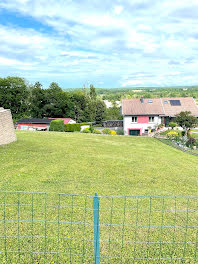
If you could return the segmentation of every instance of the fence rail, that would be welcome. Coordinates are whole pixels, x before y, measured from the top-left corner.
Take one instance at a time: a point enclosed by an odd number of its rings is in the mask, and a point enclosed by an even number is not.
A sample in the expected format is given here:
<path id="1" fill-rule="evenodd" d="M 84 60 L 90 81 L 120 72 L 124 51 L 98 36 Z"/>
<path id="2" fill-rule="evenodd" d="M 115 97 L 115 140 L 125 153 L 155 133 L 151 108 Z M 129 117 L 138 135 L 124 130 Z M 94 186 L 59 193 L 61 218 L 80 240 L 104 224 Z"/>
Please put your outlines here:
<path id="1" fill-rule="evenodd" d="M 161 142 L 165 144 L 180 150 L 189 154 L 196 156 L 198 156 L 198 152 L 196 149 L 196 151 L 181 147 L 177 144 L 166 138 L 162 137 L 161 137 L 157 134 L 155 134 L 154 138 L 155 138 Z"/>
<path id="2" fill-rule="evenodd" d="M 0 191 L 0 263 L 105 263 L 198 263 L 198 197 L 192 197 L 140 196 L 95 196 L 42 193 L 20 192 L 8 192 Z"/>

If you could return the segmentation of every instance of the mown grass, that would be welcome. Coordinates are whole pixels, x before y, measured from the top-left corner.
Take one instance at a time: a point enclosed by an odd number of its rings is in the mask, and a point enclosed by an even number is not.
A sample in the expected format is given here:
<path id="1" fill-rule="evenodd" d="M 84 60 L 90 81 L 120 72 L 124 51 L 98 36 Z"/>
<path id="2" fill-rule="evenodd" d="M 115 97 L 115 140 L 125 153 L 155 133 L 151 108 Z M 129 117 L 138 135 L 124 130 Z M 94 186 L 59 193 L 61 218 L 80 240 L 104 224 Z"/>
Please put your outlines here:
<path id="1" fill-rule="evenodd" d="M 197 263 L 197 228 L 198 224 L 197 198 L 173 198 L 177 196 L 197 196 L 198 168 L 198 158 L 168 146 L 152 138 L 93 135 L 74 133 L 17 132 L 18 142 L 0 148 L 1 190 L 77 194 L 94 195 L 95 191 L 101 196 L 112 195 L 125 197 L 100 197 L 100 239 L 101 263 Z M 0 263 L 93 263 L 93 197 L 51 194 L 11 193 L 1 192 L 0 197 L 0 221 L 1 245 L 0 252 L 9 252 L 0 254 Z M 172 198 L 165 198 L 161 196 L 173 196 Z"/>
<path id="2" fill-rule="evenodd" d="M 45 191 L 49 192 L 87 194 L 91 195 L 98 191 L 98 195 L 197 195 L 198 191 L 196 186 L 197 182 L 198 163 L 196 158 L 165 145 L 152 138 L 93 135 L 87 135 L 76 133 L 62 133 L 22 132 L 17 133 L 18 140 L 17 142 L 0 148 L 1 185 L 1 190 Z"/>

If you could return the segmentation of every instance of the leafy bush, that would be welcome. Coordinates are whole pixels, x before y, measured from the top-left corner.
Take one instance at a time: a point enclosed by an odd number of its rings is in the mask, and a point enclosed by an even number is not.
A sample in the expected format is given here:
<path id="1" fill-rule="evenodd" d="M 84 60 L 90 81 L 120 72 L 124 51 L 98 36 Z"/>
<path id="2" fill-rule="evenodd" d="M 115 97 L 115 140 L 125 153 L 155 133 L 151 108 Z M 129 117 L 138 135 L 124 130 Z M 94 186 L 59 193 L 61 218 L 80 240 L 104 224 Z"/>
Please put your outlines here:
<path id="1" fill-rule="evenodd" d="M 165 126 L 164 125 L 163 123 L 159 124 L 158 127 L 159 129 Z"/>
<path id="2" fill-rule="evenodd" d="M 92 133 L 97 134 L 102 134 L 100 130 L 94 129 Z"/>
<path id="3" fill-rule="evenodd" d="M 188 147 L 192 146 L 196 146 L 196 139 L 194 137 L 190 137 L 186 143 L 187 148 Z"/>
<path id="4" fill-rule="evenodd" d="M 112 129 L 110 134 L 113 135 L 117 135 L 116 131 L 113 130 Z"/>
<path id="5" fill-rule="evenodd" d="M 173 128 L 172 129 L 178 125 L 174 122 L 170 122 L 169 125 L 169 127 Z"/>
<path id="6" fill-rule="evenodd" d="M 182 138 L 183 137 L 185 136 L 185 131 L 181 131 Z"/>
<path id="7" fill-rule="evenodd" d="M 90 129 L 89 128 L 86 128 L 80 132 L 84 133 L 91 133 Z"/>
<path id="8" fill-rule="evenodd" d="M 111 130 L 108 128 L 106 128 L 102 130 L 102 133 L 105 134 L 111 134 Z"/>
<path id="9" fill-rule="evenodd" d="M 52 120 L 50 123 L 50 129 L 48 130 L 52 131 L 56 131 L 63 132 L 64 130 L 64 120 L 60 119 L 56 119 L 58 120 Z"/>
<path id="10" fill-rule="evenodd" d="M 97 125 L 92 125 L 97 128 L 98 127 L 102 127 L 102 124 L 95 124 Z"/>
<path id="11" fill-rule="evenodd" d="M 81 129 L 81 126 L 86 125 L 88 124 L 86 123 L 76 123 L 74 124 L 65 124 L 65 132 L 72 132 L 79 131 L 80 133 Z"/>
<path id="12" fill-rule="evenodd" d="M 171 132 L 167 133 L 167 138 L 172 139 L 176 139 L 174 138 L 178 137 L 178 133 L 174 131 L 169 131 Z"/>
<path id="13" fill-rule="evenodd" d="M 117 135 L 124 135 L 124 130 L 122 129 L 117 129 L 116 133 L 117 131 Z"/>
<path id="14" fill-rule="evenodd" d="M 91 125 L 89 129 L 92 134 L 94 131 L 94 127 L 92 126 Z"/>

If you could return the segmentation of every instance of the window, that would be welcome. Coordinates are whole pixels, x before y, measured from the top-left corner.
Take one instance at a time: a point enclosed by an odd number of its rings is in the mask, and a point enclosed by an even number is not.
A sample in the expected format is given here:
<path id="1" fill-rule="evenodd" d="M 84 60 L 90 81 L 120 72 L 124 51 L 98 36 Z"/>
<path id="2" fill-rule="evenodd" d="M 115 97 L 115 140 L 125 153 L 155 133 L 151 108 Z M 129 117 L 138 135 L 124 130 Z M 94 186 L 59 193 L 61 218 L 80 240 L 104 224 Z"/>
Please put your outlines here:
<path id="1" fill-rule="evenodd" d="M 148 103 L 153 103 L 153 101 L 152 100 L 148 100 Z"/>
<path id="2" fill-rule="evenodd" d="M 180 106 L 181 104 L 180 100 L 170 100 L 171 107 L 172 106 Z"/>
<path id="3" fill-rule="evenodd" d="M 137 116 L 133 116 L 132 119 L 132 123 L 137 123 Z"/>
<path id="4" fill-rule="evenodd" d="M 149 123 L 154 123 L 154 117 L 149 117 Z"/>
<path id="5" fill-rule="evenodd" d="M 165 99 L 164 104 L 168 104 L 168 101 L 166 100 Z"/>

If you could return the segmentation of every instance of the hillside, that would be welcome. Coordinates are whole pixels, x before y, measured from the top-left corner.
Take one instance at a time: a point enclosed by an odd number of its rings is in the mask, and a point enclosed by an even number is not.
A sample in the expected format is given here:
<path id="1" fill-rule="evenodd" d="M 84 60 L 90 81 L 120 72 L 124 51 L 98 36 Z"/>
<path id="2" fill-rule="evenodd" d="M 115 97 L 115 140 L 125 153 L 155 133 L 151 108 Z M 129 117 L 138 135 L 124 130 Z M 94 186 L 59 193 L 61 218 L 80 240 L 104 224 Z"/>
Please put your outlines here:
<path id="1" fill-rule="evenodd" d="M 1 186 L 1 190 L 15 190 L 38 191 L 84 194 L 92 194 L 96 191 L 101 195 L 198 195 L 197 184 L 198 166 L 197 157 L 189 155 L 165 145 L 152 138 L 132 137 L 89 135 L 74 133 L 63 133 L 23 132 L 17 132 L 18 142 L 0 148 Z"/>
<path id="2" fill-rule="evenodd" d="M 97 209 L 93 209 L 93 197 L 95 190 L 99 194 L 100 244 L 100 250 L 101 264 L 118 263 L 128 264 L 133 262 L 138 264 L 147 263 L 180 263 L 181 258 L 186 263 L 195 263 L 197 252 L 197 197 L 181 197 L 181 195 L 197 195 L 197 178 L 198 166 L 197 157 L 182 152 L 164 144 L 152 138 L 94 135 L 45 132 L 17 132 L 18 142 L 0 148 L 1 187 L 0 198 L 1 213 L 0 218 L 0 230 L 2 237 L 0 263 L 94 263 L 94 236 L 93 213 Z M 27 192 L 5 192 L 1 190 L 19 190 Z M 71 195 L 69 194 L 90 194 L 88 195 Z M 173 195 L 165 198 L 161 195 Z M 67 194 L 53 194 L 54 192 Z M 36 191 L 42 193 L 30 193 Z"/>

